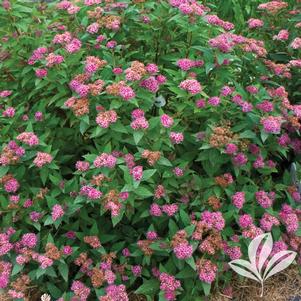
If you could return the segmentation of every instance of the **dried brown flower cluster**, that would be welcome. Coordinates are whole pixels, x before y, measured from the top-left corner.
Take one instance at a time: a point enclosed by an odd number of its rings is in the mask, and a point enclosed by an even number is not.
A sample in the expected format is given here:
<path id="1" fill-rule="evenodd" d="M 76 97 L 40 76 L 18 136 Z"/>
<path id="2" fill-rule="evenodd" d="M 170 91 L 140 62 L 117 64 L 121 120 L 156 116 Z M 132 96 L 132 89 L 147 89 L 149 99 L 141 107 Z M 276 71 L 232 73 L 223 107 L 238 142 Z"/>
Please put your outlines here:
<path id="1" fill-rule="evenodd" d="M 52 260 L 56 260 L 60 259 L 61 255 L 61 253 L 56 246 L 52 243 L 47 243 L 45 248 L 46 252 L 45 255 L 49 258 L 54 259 Z"/>
<path id="2" fill-rule="evenodd" d="M 100 269 L 95 267 L 92 270 L 91 280 L 93 287 L 99 288 L 98 287 L 102 286 L 105 280 L 105 276 L 103 271 Z"/>
<path id="3" fill-rule="evenodd" d="M 223 248 L 223 241 L 220 233 L 215 231 L 212 231 L 201 243 L 199 246 L 199 249 L 200 251 L 208 254 L 213 255 L 217 252 Z"/>
<path id="4" fill-rule="evenodd" d="M 88 84 L 89 88 L 89 90 L 92 96 L 96 96 L 100 94 L 102 91 L 105 84 L 105 82 L 104 81 L 99 79 L 100 80 L 97 80 L 93 83 Z"/>
<path id="5" fill-rule="evenodd" d="M 90 181 L 90 182 L 92 185 L 101 186 L 104 181 L 110 181 L 109 177 L 108 179 L 104 174 L 100 174 L 96 175 L 93 175 L 91 180 Z"/>
<path id="6" fill-rule="evenodd" d="M 89 102 L 88 98 L 82 98 L 70 97 L 65 103 L 66 106 L 72 109 L 73 112 L 75 116 L 79 117 L 89 113 Z"/>
<path id="7" fill-rule="evenodd" d="M 220 126 L 213 128 L 213 132 L 211 135 L 209 139 L 209 143 L 211 146 L 216 148 L 223 147 L 235 139 L 234 135 L 231 131 L 229 126 L 223 126 L 225 127 Z"/>
<path id="8" fill-rule="evenodd" d="M 233 181 L 233 179 L 229 177 L 228 178 L 228 174 L 226 174 L 219 176 L 215 177 L 215 183 L 220 186 L 224 188 L 231 184 Z"/>
<path id="9" fill-rule="evenodd" d="M 156 151 L 144 150 L 142 154 L 142 158 L 147 159 L 148 164 L 152 166 L 160 159 L 161 153 L 158 151 Z"/>
<path id="10" fill-rule="evenodd" d="M 181 230 L 177 232 L 173 237 L 171 241 L 171 247 L 174 248 L 179 245 L 182 244 L 183 244 L 187 245 L 188 243 L 187 238 L 187 234 L 185 230 Z"/>
<path id="11" fill-rule="evenodd" d="M 120 88 L 124 86 L 125 85 L 125 81 L 119 81 L 121 82 L 111 84 L 106 87 L 106 93 L 110 94 L 108 95 L 118 96 L 119 94 Z"/>
<path id="12" fill-rule="evenodd" d="M 211 196 L 208 198 L 208 202 L 209 206 L 211 206 L 213 210 L 217 211 L 218 210 L 221 208 L 221 203 L 219 199 L 220 198 L 218 198 L 215 196 Z"/>
<path id="13" fill-rule="evenodd" d="M 153 254 L 153 250 L 150 247 L 150 246 L 152 242 L 151 240 L 139 240 L 137 243 L 138 246 L 144 254 L 146 256 L 151 256 Z"/>
<path id="14" fill-rule="evenodd" d="M 93 248 L 95 248 L 95 249 L 100 247 L 101 245 L 101 244 L 98 237 L 96 236 L 85 236 L 84 238 L 84 242 L 88 244 Z"/>
<path id="15" fill-rule="evenodd" d="M 13 150 L 12 150 L 7 146 L 6 145 L 3 149 L 1 154 L 0 155 L 0 163 L 2 160 L 1 158 L 4 158 L 6 162 L 7 166 L 8 165 L 16 164 L 19 160 L 19 157 L 17 156 Z"/>

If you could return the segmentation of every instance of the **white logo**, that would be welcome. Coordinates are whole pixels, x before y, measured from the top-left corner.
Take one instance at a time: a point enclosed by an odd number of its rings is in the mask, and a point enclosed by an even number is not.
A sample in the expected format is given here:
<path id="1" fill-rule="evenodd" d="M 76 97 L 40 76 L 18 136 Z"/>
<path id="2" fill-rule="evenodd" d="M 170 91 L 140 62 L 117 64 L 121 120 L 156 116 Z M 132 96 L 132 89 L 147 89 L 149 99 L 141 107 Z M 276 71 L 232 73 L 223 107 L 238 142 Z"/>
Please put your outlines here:
<path id="1" fill-rule="evenodd" d="M 294 260 L 297 254 L 296 252 L 290 251 L 281 251 L 275 254 L 270 258 L 269 257 L 272 251 L 273 245 L 273 241 L 271 233 L 266 233 L 256 237 L 256 238 L 252 240 L 248 248 L 248 255 L 250 261 L 239 259 L 231 261 L 229 264 L 232 269 L 239 274 L 245 277 L 255 280 L 261 284 L 261 298 L 263 295 L 264 285 L 264 281 L 275 274 L 287 268 Z"/>

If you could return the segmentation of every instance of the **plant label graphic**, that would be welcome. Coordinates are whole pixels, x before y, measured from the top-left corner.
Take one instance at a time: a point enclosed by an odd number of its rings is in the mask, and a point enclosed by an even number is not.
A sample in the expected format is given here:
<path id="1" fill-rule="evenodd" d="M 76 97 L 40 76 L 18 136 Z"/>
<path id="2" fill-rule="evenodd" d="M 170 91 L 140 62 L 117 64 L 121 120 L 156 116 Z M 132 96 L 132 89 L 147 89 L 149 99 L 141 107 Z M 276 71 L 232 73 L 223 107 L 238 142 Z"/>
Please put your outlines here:
<path id="1" fill-rule="evenodd" d="M 261 284 L 261 298 L 263 295 L 264 285 L 264 281 L 275 274 L 287 268 L 294 260 L 297 254 L 296 252 L 287 250 L 278 252 L 271 257 L 271 254 L 273 246 L 273 241 L 271 233 L 266 233 L 256 237 L 256 238 L 252 240 L 248 248 L 248 253 L 249 261 L 241 259 L 234 260 L 229 263 L 230 267 L 237 273 L 245 277 L 255 280 Z"/>

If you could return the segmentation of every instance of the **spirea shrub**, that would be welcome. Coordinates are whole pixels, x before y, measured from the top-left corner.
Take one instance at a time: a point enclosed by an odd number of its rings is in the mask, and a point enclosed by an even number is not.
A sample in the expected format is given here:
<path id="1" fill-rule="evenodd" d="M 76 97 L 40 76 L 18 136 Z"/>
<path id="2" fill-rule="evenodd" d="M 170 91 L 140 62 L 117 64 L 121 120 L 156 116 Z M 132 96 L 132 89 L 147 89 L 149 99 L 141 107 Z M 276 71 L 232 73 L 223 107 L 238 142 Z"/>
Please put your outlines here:
<path id="1" fill-rule="evenodd" d="M 300 124 L 301 110 L 295 99 L 289 99 L 287 89 L 290 71 L 299 72 L 301 43 L 297 33 L 301 23 L 299 7 L 280 1 L 261 3 L 257 10 L 265 10 L 269 23 L 256 15 L 246 23 L 243 31 L 237 30 L 234 23 L 220 19 L 214 12 L 215 4 L 188 0 L 152 1 L 135 0 L 122 2 L 94 0 L 54 2 L 50 4 L 3 0 L 1 10 L 1 118 L 0 191 L 1 223 L 0 246 L 0 286 L 15 300 L 31 300 L 44 294 L 41 300 L 78 300 L 127 301 L 133 293 L 144 295 L 149 300 L 200 300 L 214 288 L 229 292 L 228 283 L 232 275 L 227 262 L 246 256 L 249 241 L 263 232 L 272 232 L 274 240 L 273 254 L 286 249 L 300 252 L 301 243 L 299 222 L 301 218 L 300 195 L 283 163 L 301 153 Z M 291 58 L 279 75 L 266 44 L 281 43 Z M 282 30 L 272 42 L 266 34 L 252 36 L 254 31 L 267 30 L 283 16 Z"/>

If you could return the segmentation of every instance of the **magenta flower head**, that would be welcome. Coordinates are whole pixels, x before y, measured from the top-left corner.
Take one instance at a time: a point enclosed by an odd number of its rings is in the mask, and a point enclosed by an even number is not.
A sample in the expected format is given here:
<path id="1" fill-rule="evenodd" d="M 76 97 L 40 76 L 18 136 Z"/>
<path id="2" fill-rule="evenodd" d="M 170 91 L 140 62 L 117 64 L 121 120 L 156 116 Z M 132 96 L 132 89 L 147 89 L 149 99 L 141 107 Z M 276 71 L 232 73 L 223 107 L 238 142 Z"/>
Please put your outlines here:
<path id="1" fill-rule="evenodd" d="M 172 117 L 168 116 L 167 114 L 163 114 L 160 118 L 162 126 L 166 128 L 168 128 L 172 126 L 174 122 Z"/>

